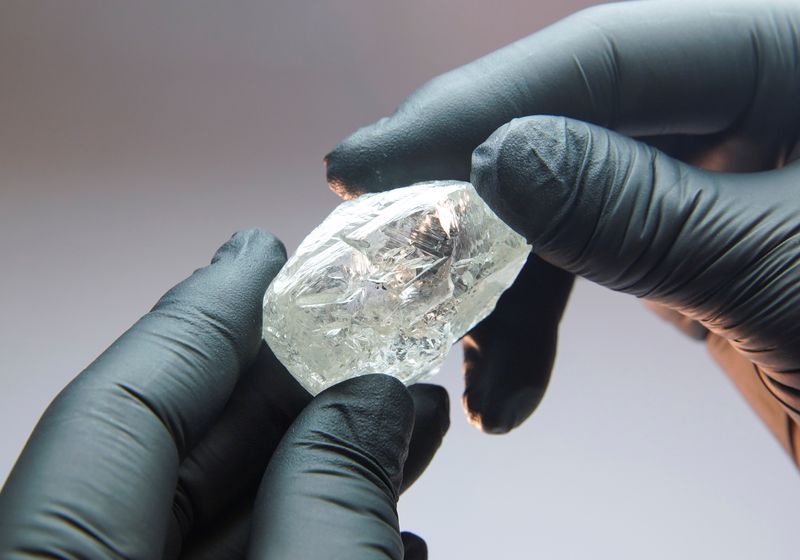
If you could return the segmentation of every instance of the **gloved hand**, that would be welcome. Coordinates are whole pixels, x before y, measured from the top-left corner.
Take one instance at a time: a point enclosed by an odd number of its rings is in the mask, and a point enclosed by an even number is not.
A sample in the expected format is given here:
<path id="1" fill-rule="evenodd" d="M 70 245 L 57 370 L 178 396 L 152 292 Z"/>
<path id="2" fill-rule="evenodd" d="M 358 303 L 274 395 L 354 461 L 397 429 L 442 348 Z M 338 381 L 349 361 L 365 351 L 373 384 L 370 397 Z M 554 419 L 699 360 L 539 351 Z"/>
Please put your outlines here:
<path id="1" fill-rule="evenodd" d="M 800 147 L 800 5 L 795 1 L 710 0 L 701 2 L 653 1 L 605 5 L 586 10 L 487 56 L 432 80 L 409 97 L 395 114 L 353 134 L 326 157 L 330 187 L 346 196 L 388 189 L 422 180 L 469 178 L 494 210 L 533 245 L 534 253 L 514 286 L 502 297 L 495 312 L 465 339 L 466 382 L 465 403 L 469 413 L 487 432 L 504 432 L 519 424 L 535 409 L 547 384 L 555 348 L 557 327 L 575 274 L 649 300 L 693 336 L 701 337 L 788 451 L 800 460 L 800 272 Z M 474 148 L 502 124 L 496 132 L 470 156 Z"/>
<path id="2" fill-rule="evenodd" d="M 268 283 L 285 261 L 285 250 L 275 238 L 257 230 L 237 234 L 218 251 L 211 263 L 168 292 L 159 303 L 62 391 L 43 416 L 0 494 L 0 558 L 56 557 L 89 559 L 228 558 L 247 558 L 403 558 L 425 558 L 425 543 L 416 536 L 399 534 L 396 506 L 397 495 L 424 470 L 448 427 L 447 394 L 439 387 L 421 384 L 407 391 L 397 380 L 380 374 L 351 379 L 312 398 L 285 371 L 261 339 L 261 303 Z"/>

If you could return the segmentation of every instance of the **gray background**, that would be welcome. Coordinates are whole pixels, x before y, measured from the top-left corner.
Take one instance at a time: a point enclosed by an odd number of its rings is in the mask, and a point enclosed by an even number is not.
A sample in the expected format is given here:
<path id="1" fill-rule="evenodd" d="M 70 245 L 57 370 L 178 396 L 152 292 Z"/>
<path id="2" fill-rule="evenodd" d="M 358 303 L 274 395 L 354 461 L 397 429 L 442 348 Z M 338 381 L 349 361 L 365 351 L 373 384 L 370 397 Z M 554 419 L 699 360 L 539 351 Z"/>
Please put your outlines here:
<path id="1" fill-rule="evenodd" d="M 323 181 L 322 156 L 345 134 L 389 112 L 417 86 L 437 74 L 521 37 L 589 3 L 575 0 L 558 2 L 421 0 L 388 3 L 363 0 L 304 2 L 154 2 L 1 0 L 0 7 L 0 335 L 0 480 L 4 480 L 37 418 L 57 392 L 173 284 L 204 263 L 233 231 L 254 225 L 270 229 L 284 239 L 290 251 L 338 203 Z M 460 410 L 460 352 L 454 352 L 437 381 L 449 387 L 453 401 L 453 428 L 429 472 L 400 502 L 401 524 L 426 536 L 434 558 L 723 558 L 790 558 L 797 532 L 800 482 L 790 462 L 698 345 L 685 340 L 631 299 L 580 281 L 566 313 L 552 387 L 538 413 L 508 437 L 484 436 L 466 424 Z"/>

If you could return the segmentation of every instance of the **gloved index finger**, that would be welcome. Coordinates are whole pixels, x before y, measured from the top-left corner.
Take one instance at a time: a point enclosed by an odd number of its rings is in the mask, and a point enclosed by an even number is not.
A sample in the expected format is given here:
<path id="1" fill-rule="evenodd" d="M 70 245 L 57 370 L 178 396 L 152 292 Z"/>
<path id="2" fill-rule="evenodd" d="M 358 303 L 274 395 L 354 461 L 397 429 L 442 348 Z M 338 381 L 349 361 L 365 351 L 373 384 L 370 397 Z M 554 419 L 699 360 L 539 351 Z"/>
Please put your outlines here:
<path id="1" fill-rule="evenodd" d="M 46 412 L 29 441 L 0 496 L 0 557 L 23 550 L 44 555 L 75 558 L 160 558 L 176 485 L 179 460 L 190 450 L 224 406 L 243 367 L 253 359 L 260 344 L 261 302 L 268 283 L 286 259 L 282 245 L 270 235 L 255 230 L 238 234 L 218 251 L 211 265 L 200 270 L 168 292 L 154 308 L 122 336 L 63 391 Z"/>
<path id="2" fill-rule="evenodd" d="M 800 6 L 796 2 L 774 1 L 753 3 L 738 0 L 674 1 L 628 2 L 600 6 L 585 10 L 480 59 L 438 77 L 412 94 L 395 114 L 361 130 L 346 139 L 326 157 L 329 184 L 336 192 L 354 194 L 381 191 L 423 180 L 438 179 L 469 179 L 470 153 L 498 127 L 515 118 L 534 115 L 561 115 L 591 122 L 634 136 L 673 134 L 712 134 L 740 126 L 757 137 L 793 139 L 798 131 L 800 115 L 796 102 L 800 94 L 800 72 L 796 63 Z"/>

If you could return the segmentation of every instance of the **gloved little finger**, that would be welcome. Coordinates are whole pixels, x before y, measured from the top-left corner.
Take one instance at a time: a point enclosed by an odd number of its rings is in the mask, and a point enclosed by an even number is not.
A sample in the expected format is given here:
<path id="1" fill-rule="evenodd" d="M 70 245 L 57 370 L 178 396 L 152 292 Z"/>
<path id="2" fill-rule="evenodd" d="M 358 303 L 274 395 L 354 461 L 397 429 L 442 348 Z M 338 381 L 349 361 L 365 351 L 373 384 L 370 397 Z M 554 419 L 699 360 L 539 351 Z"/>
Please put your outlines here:
<path id="1" fill-rule="evenodd" d="M 428 552 L 427 545 L 423 539 L 414 533 L 408 532 L 402 532 L 401 536 L 404 548 L 404 555 L 403 560 L 427 560 L 428 556 Z"/>

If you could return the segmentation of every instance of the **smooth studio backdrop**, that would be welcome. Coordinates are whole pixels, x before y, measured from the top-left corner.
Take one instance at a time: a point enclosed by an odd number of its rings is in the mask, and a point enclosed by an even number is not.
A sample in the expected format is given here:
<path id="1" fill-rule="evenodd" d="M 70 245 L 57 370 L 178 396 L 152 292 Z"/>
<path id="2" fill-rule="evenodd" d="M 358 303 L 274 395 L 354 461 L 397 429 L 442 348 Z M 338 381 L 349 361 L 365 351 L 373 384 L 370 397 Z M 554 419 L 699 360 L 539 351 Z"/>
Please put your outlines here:
<path id="1" fill-rule="evenodd" d="M 258 225 L 279 234 L 290 251 L 339 201 L 325 186 L 322 157 L 341 137 L 389 112 L 411 91 L 432 77 L 534 31 L 586 5 L 590 2 L 411 0 L 390 3 L 367 0 L 220 2 L 201 0 L 161 2 L 5 0 L 0 3 L 0 465 L 0 481 L 4 480 L 41 412 L 59 390 L 155 302 L 165 290 L 207 261 L 234 230 Z M 466 423 L 460 409 L 460 351 L 455 350 L 436 381 L 448 387 L 453 403 L 451 432 L 427 474 L 400 500 L 401 525 L 427 537 L 431 558 L 788 558 L 796 552 L 800 479 L 788 459 L 707 356 L 702 345 L 687 340 L 632 299 L 580 281 L 567 310 L 551 387 L 539 411 L 521 428 L 506 437 L 481 435 Z"/>

